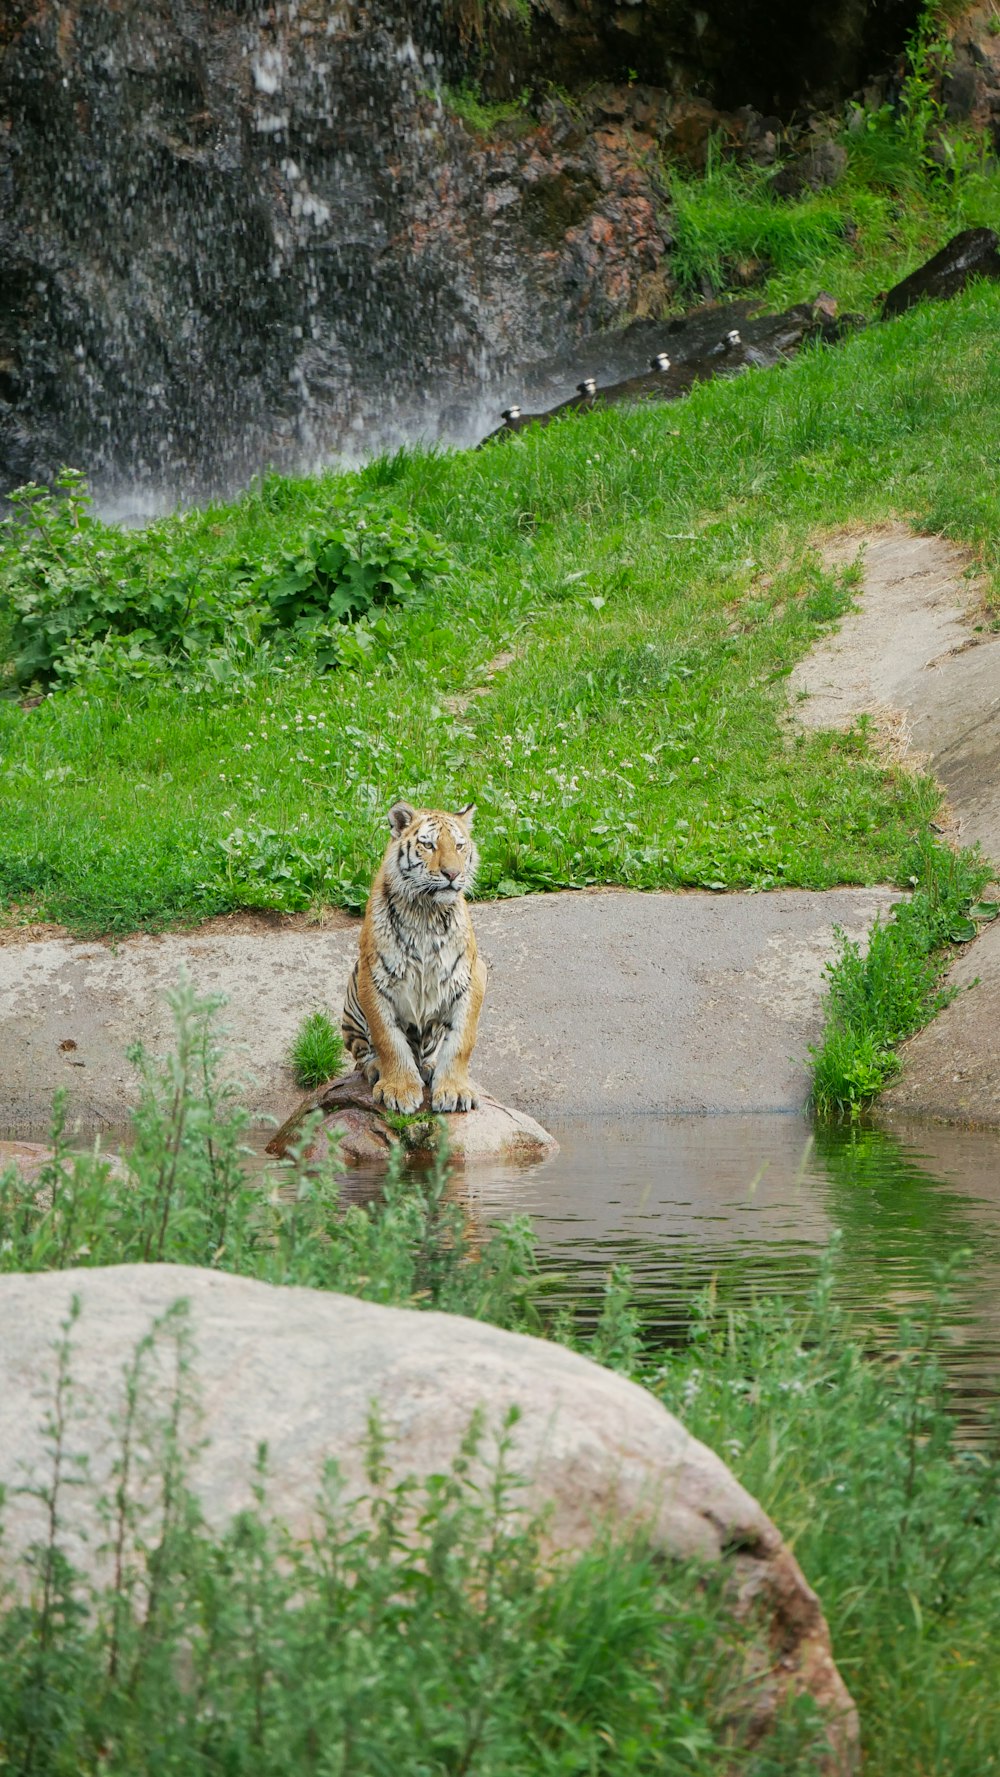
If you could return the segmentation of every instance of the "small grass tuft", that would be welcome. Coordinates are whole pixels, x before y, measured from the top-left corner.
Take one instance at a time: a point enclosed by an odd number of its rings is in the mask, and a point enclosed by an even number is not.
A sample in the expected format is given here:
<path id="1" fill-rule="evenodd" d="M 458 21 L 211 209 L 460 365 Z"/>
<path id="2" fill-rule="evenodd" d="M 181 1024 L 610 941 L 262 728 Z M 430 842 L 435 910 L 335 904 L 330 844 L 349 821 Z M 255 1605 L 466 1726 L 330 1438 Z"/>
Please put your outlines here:
<path id="1" fill-rule="evenodd" d="M 296 1084 L 306 1090 L 318 1087 L 339 1073 L 343 1065 L 345 1052 L 343 1040 L 334 1022 L 325 1010 L 317 1009 L 302 1019 L 289 1051 L 289 1060 Z"/>

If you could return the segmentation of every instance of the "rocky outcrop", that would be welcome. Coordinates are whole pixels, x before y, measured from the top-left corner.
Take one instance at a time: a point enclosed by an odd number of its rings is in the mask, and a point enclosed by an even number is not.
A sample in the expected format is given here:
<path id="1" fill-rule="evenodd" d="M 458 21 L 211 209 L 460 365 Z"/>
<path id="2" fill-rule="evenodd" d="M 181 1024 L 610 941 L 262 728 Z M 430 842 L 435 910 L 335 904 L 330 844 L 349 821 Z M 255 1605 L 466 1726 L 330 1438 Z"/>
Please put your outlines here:
<path id="1" fill-rule="evenodd" d="M 413 1118 L 387 1118 L 363 1075 L 356 1071 L 317 1090 L 296 1109 L 267 1145 L 267 1153 L 283 1159 L 301 1139 L 305 1123 L 317 1111 L 321 1119 L 313 1131 L 303 1156 L 307 1163 L 320 1164 L 331 1155 L 351 1165 L 383 1165 L 393 1145 L 400 1145 L 413 1155 L 427 1155 L 437 1147 L 439 1125 L 452 1161 L 458 1163 L 497 1160 L 535 1163 L 558 1152 L 558 1143 L 533 1118 L 505 1106 L 479 1089 L 476 1110 L 435 1116 L 430 1111 L 429 1094 L 425 1091 L 425 1111 Z"/>
<path id="2" fill-rule="evenodd" d="M 1000 279 L 1000 238 L 990 228 L 975 228 L 961 231 L 928 261 L 891 289 L 882 300 L 882 317 L 888 319 L 901 314 L 921 300 L 945 300 L 959 293 L 976 278 Z"/>
<path id="3" fill-rule="evenodd" d="M 829 0 L 822 6 L 722 5 L 707 13 L 676 0 L 534 0 L 529 9 L 462 0 L 430 6 L 411 0 L 285 0 L 254 8 L 223 0 L 17 0 L 0 21 L 0 488 L 53 476 L 66 461 L 86 471 L 106 494 L 118 484 L 188 496 L 235 488 L 262 466 L 307 467 L 336 450 L 359 455 L 418 434 L 469 443 L 479 435 L 480 390 L 495 389 L 512 366 L 542 359 L 593 332 L 660 311 L 671 294 L 669 206 L 661 156 L 702 165 L 711 136 L 766 166 L 780 154 L 782 113 L 848 92 L 888 43 L 898 49 L 916 6 L 909 0 Z M 454 89 L 471 76 L 508 111 L 485 113 Z M 807 181 L 833 173 L 830 143 L 802 171 Z"/>
<path id="4" fill-rule="evenodd" d="M 996 31 L 996 12 L 991 0 L 984 5 L 974 5 L 952 24 L 950 55 L 941 80 L 941 95 L 949 121 L 972 126 L 985 134 L 995 154 L 1000 148 L 1000 38 Z"/>
<path id="5" fill-rule="evenodd" d="M 387 0 L 330 7 L 315 0 L 250 9 L 212 0 L 24 0 L 0 36 L 0 487 L 53 475 L 67 459 L 105 484 L 148 482 L 176 493 L 237 485 L 261 465 L 302 466 L 338 447 L 356 452 L 439 423 L 457 437 L 477 385 L 515 359 L 542 355 L 582 333 L 655 308 L 665 293 L 658 272 L 668 238 L 652 136 L 614 123 L 592 130 L 570 105 L 551 102 L 538 115 L 516 110 L 485 134 L 454 110 L 435 57 L 408 8 Z"/>
<path id="6" fill-rule="evenodd" d="M 827 1770 L 847 1774 L 857 1763 L 857 1715 L 835 1666 L 820 1605 L 774 1525 L 713 1453 L 698 1442 L 646 1391 L 564 1348 L 454 1316 L 387 1308 L 327 1293 L 264 1284 L 194 1268 L 150 1265 L 0 1278 L 0 1482 L 10 1484 L 0 1562 L 8 1577 L 36 1540 L 45 1538 L 44 1498 L 24 1487 L 25 1476 L 43 1482 L 52 1456 L 45 1423 L 54 1380 L 55 1352 L 73 1295 L 81 1301 L 70 1350 L 73 1410 L 66 1438 L 78 1476 L 84 1455 L 89 1485 L 68 1491 L 60 1520 L 61 1541 L 72 1562 L 100 1576 L 111 1557 L 93 1502 L 111 1480 L 117 1426 L 122 1422 L 123 1371 L 154 1322 L 181 1297 L 188 1302 L 193 1348 L 188 1375 L 202 1409 L 188 1474 L 209 1523 L 218 1529 L 252 1503 L 257 1452 L 267 1444 L 269 1506 L 301 1537 L 312 1526 L 323 1465 L 335 1457 L 349 1498 L 369 1491 L 363 1455 L 371 1401 L 377 1401 L 395 1474 L 439 1475 L 457 1452 L 477 1408 L 486 1410 L 485 1459 L 510 1407 L 519 1408 L 510 1464 L 526 1479 L 526 1504 L 551 1509 L 548 1538 L 560 1550 L 585 1548 L 602 1525 L 645 1535 L 664 1559 L 693 1558 L 724 1566 L 735 1611 L 756 1625 L 745 1676 L 750 1698 L 742 1726 L 752 1740 L 763 1738 L 788 1693 L 808 1692 L 828 1716 L 832 1752 Z M 168 1336 L 162 1364 L 152 1352 L 146 1367 L 150 1397 L 175 1374 Z M 482 1479 L 482 1459 L 475 1460 L 472 1479 Z"/>

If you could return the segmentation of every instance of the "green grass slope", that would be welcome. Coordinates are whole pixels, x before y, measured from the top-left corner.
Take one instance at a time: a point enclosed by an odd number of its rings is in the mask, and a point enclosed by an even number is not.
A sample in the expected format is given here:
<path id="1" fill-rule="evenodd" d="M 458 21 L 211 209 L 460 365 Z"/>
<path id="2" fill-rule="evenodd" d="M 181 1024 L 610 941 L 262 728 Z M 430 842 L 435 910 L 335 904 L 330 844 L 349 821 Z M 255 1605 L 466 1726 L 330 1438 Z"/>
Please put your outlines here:
<path id="1" fill-rule="evenodd" d="M 970 543 L 994 576 L 998 549 L 995 467 L 1000 439 L 1000 291 L 983 285 L 950 305 L 931 304 L 834 349 L 810 349 L 789 367 L 701 387 L 682 403 L 593 412 L 477 453 L 404 454 L 350 475 L 264 480 L 233 505 L 167 519 L 137 539 L 91 523 L 73 571 L 154 599 L 183 572 L 198 589 L 222 587 L 254 562 L 279 569 L 307 540 L 385 502 L 442 542 L 452 565 L 370 625 L 358 664 L 322 672 L 313 658 L 257 645 L 227 615 L 207 672 L 138 660 L 102 672 L 98 647 L 85 673 L 33 707 L 0 699 L 0 894 L 5 904 L 88 931 L 124 932 L 241 907 L 360 906 L 383 842 L 385 810 L 399 794 L 434 805 L 478 800 L 486 895 L 607 882 L 640 887 L 826 885 L 894 878 L 907 843 L 936 805 L 934 788 L 884 767 L 861 734 L 792 737 L 785 719 L 785 674 L 850 600 L 850 585 L 823 574 L 812 545 L 829 528 L 901 514 Z M 517 658 L 461 711 L 449 700 L 483 684 L 490 658 L 509 648 Z M 18 566 L 11 546 L 3 564 L 8 586 Z"/>

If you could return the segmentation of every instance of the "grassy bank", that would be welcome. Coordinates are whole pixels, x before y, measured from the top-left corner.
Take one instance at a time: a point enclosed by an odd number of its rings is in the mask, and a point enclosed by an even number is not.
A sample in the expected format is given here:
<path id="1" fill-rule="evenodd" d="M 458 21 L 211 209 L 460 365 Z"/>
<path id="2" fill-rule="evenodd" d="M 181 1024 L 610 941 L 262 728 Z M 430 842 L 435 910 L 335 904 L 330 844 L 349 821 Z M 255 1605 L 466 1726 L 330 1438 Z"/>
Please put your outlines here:
<path id="1" fill-rule="evenodd" d="M 974 939 L 981 924 L 993 922 L 1000 910 L 996 902 L 979 899 L 995 875 L 995 866 L 970 850 L 956 852 L 927 838 L 912 852 L 908 879 L 912 891 L 909 899 L 895 908 L 889 922 L 876 921 L 865 949 L 841 936 L 839 953 L 827 971 L 829 982 L 824 1035 L 813 1055 L 813 1099 L 819 1113 L 855 1116 L 899 1073 L 898 1045 L 925 1025 L 954 995 L 941 984 L 956 946 Z"/>
<path id="2" fill-rule="evenodd" d="M 95 581 L 144 608 L 182 606 L 181 628 L 161 626 L 161 642 L 90 639 L 81 668 L 33 708 L 0 700 L 4 818 L 0 841 L 0 891 L 6 903 L 87 931 L 126 931 L 244 906 L 361 905 L 382 843 L 385 809 L 399 793 L 433 803 L 478 799 L 486 895 L 610 881 L 639 887 L 825 885 L 899 878 L 905 847 L 936 805 L 933 788 L 883 765 L 862 735 L 788 735 L 783 675 L 850 600 L 850 583 L 824 575 L 810 544 L 827 529 L 900 513 L 971 543 L 992 580 L 998 555 L 991 467 L 1000 441 L 999 292 L 983 286 L 950 305 L 924 308 L 834 350 L 810 350 L 787 369 L 703 387 L 674 407 L 596 412 L 477 454 L 404 454 L 357 473 L 299 482 L 270 478 L 233 505 L 175 517 L 133 537 L 81 520 L 58 566 L 93 599 Z M 317 670 L 326 631 L 295 652 L 299 632 L 252 616 L 331 537 L 367 514 L 366 526 L 403 533 L 431 564 L 416 589 L 376 606 L 347 633 L 355 663 Z M 7 557 L 5 574 L 26 577 L 56 573 L 42 542 L 40 563 Z M 489 661 L 509 649 L 516 659 L 490 682 Z M 459 710 L 450 700 L 482 686 L 489 692 Z"/>
<path id="3" fill-rule="evenodd" d="M 753 293 L 773 310 L 813 298 L 821 288 L 835 294 L 842 308 L 871 315 L 879 295 L 914 270 L 961 228 L 1000 226 L 1000 185 L 986 143 L 972 142 L 927 112 L 909 128 L 901 114 L 886 110 L 856 119 L 839 137 L 848 158 L 844 176 L 832 187 L 777 200 L 771 192 L 772 169 L 738 165 L 713 152 L 704 175 L 695 177 L 670 168 L 669 183 L 675 218 L 671 262 L 682 302 L 697 300 L 708 289 L 719 295 L 746 295 L 746 271 L 754 275 Z M 939 150 L 941 166 L 927 160 L 931 132 L 948 146 Z"/>
<path id="4" fill-rule="evenodd" d="M 641 1548 L 598 1543 L 592 1555 L 550 1568 L 538 1557 L 538 1525 L 524 1519 L 501 1532 L 494 1507 L 514 1483 L 508 1454 L 500 1453 L 496 1497 L 471 1494 L 459 1459 L 407 1528 L 400 1516 L 405 1452 L 391 1477 L 372 1435 L 373 1522 L 331 1504 L 316 1544 L 297 1549 L 253 1512 L 220 1538 L 209 1534 L 183 1496 L 184 1450 L 144 1420 L 148 1458 L 174 1503 L 164 1536 L 136 1511 L 122 1527 L 140 1557 L 117 1590 L 94 1597 L 59 1561 L 60 1528 L 35 1558 L 30 1606 L 6 1601 L 0 1621 L 0 1744 L 10 1769 L 49 1772 L 328 1770 L 475 1770 L 614 1774 L 740 1769 L 757 1777 L 803 1777 L 816 1770 L 816 1722 L 792 1717 L 766 1755 L 736 1753 L 729 1674 L 739 1670 L 740 1639 L 718 1595 L 693 1571 L 654 1569 Z M 666 1350 L 645 1339 L 622 1274 L 611 1276 L 597 1327 L 584 1338 L 565 1309 L 554 1314 L 529 1228 L 517 1220 L 483 1235 L 471 1227 L 441 1168 L 422 1184 L 391 1177 L 384 1200 L 342 1210 L 331 1172 L 274 1193 L 246 1183 L 239 1161 L 245 1118 L 219 1081 L 210 1006 L 179 994 L 177 1057 L 166 1067 L 148 1060 L 129 1181 L 115 1180 L 93 1158 L 67 1155 L 31 1188 L 8 1176 L 0 1186 L 0 1267 L 25 1270 L 163 1258 L 476 1317 L 566 1341 L 649 1388 L 720 1454 L 778 1523 L 824 1603 L 838 1662 L 860 1708 L 867 1777 L 985 1777 L 1000 1769 L 1000 1650 L 994 1598 L 1000 1577 L 1000 1452 L 958 1444 L 934 1352 L 950 1317 L 944 1276 L 935 1302 L 875 1357 L 832 1304 L 833 1252 L 805 1309 L 774 1300 L 741 1314 L 722 1308 L 712 1288 L 696 1301 L 685 1342 Z M 82 1495 L 75 1484 L 60 1506 L 68 1524 Z M 182 1322 L 159 1330 L 184 1354 Z M 72 1328 L 63 1373 L 72 1377 Z M 123 1502 L 110 1499 L 112 1532 Z"/>

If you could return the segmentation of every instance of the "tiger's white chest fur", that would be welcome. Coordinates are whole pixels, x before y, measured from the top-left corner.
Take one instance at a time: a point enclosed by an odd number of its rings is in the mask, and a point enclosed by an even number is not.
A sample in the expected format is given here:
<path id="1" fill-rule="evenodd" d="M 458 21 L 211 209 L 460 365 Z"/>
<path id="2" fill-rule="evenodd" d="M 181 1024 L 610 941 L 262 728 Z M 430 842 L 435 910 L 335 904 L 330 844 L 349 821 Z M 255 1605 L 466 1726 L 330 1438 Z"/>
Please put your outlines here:
<path id="1" fill-rule="evenodd" d="M 458 902 L 442 914 L 416 917 L 410 908 L 401 908 L 387 897 L 375 913 L 374 925 L 378 936 L 378 960 L 374 972 L 377 985 L 392 1004 L 401 1026 L 420 1040 L 425 1040 L 447 1025 L 454 1006 L 468 990 L 471 974 L 469 917 L 464 902 Z"/>

